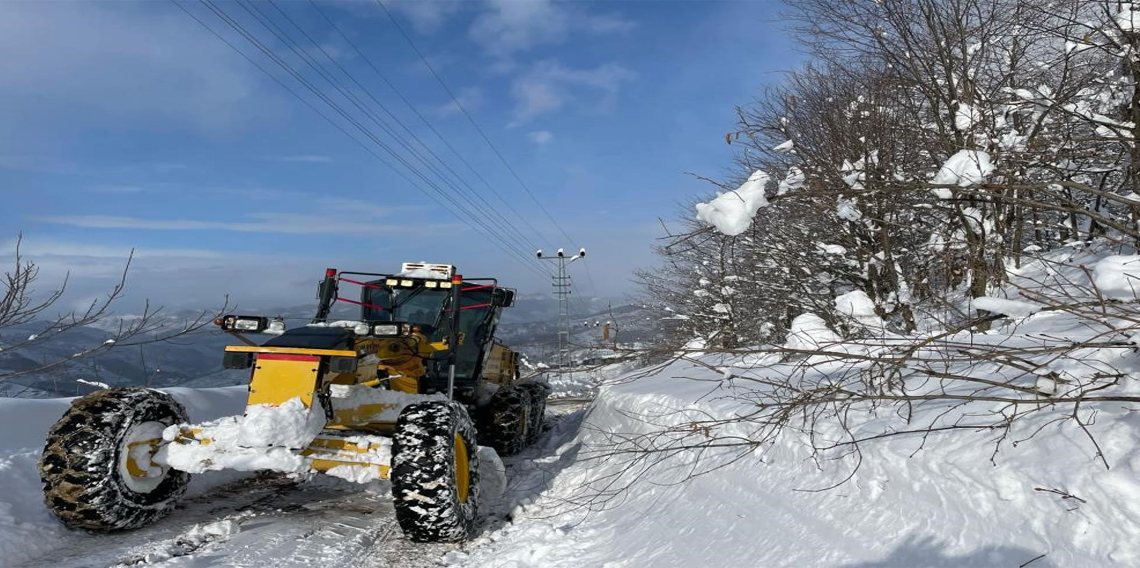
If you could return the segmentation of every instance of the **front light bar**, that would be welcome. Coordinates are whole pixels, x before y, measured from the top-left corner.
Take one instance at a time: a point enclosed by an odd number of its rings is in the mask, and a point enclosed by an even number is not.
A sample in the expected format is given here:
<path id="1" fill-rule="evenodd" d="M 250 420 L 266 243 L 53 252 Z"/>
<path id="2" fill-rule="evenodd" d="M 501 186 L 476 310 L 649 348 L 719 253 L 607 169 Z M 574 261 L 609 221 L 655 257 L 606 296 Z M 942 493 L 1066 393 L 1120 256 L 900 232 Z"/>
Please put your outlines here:
<path id="1" fill-rule="evenodd" d="M 428 288 L 433 288 L 450 289 L 453 284 L 447 280 L 425 279 L 388 278 L 387 278 L 385 281 L 385 285 L 392 287 L 412 288 L 422 285 Z"/>

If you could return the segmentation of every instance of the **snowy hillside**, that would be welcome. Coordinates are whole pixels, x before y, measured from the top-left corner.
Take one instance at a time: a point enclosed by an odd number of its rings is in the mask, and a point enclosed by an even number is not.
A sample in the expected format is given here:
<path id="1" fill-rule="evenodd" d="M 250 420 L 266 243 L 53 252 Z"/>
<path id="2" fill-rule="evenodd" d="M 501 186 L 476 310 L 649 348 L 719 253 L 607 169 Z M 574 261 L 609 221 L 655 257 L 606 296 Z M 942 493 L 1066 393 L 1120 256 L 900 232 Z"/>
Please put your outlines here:
<path id="1" fill-rule="evenodd" d="M 455 560 L 456 565 L 497 567 L 602 565 L 620 557 L 633 565 L 778 566 L 1140 566 L 1140 425 L 1130 405 L 1138 393 L 1134 286 L 1140 256 L 1077 248 L 1055 251 L 1014 271 L 1007 287 L 973 303 L 974 308 L 990 310 L 991 331 L 934 329 L 908 337 L 888 334 L 855 294 L 836 299 L 861 339 L 844 340 L 811 314 L 799 316 L 786 345 L 754 348 L 745 353 L 709 353 L 696 343 L 667 365 L 637 370 L 606 381 L 576 438 L 549 453 L 570 464 L 553 477 L 537 474 L 550 489 L 541 498 L 516 508 L 515 523 Z M 880 362 L 895 360 L 886 354 L 908 353 L 912 360 L 897 384 L 875 385 Z M 1094 320 L 1079 308 L 1047 305 L 1058 288 L 1075 307 L 1103 297 Z M 1073 395 L 1085 401 L 1074 408 Z"/>
<path id="2" fill-rule="evenodd" d="M 1112 471 L 1096 466 L 1092 450 L 1075 427 L 1055 430 L 1029 444 L 1005 448 L 992 464 L 993 433 L 972 433 L 930 443 L 923 451 L 919 435 L 867 444 L 863 464 L 851 479 L 833 490 L 819 491 L 844 481 L 856 458 L 813 460 L 805 441 L 795 436 L 750 452 L 731 450 L 678 450 L 651 456 L 616 453 L 615 438 L 655 437 L 662 430 L 704 420 L 730 418 L 750 408 L 720 396 L 722 374 L 708 365 L 744 374 L 761 373 L 755 359 L 709 356 L 679 362 L 647 375 L 642 371 L 623 376 L 601 391 L 578 436 L 552 452 L 551 463 L 572 463 L 546 483 L 553 487 L 540 498 L 515 509 L 515 523 L 454 558 L 455 566 L 600 566 L 619 558 L 628 566 L 939 566 L 1016 567 L 1045 554 L 1030 566 L 1136 566 L 1140 561 L 1139 528 L 1134 521 L 1140 514 L 1140 453 L 1136 418 L 1124 410 L 1104 413 L 1095 428 L 1103 443 L 1113 450 Z M 751 437 L 751 426 L 728 425 L 719 435 Z M 871 432 L 895 419 L 886 413 L 860 426 Z M 1067 499 L 1051 490 L 1070 492 L 1077 497 Z M 674 445 L 658 438 L 662 451 Z"/>

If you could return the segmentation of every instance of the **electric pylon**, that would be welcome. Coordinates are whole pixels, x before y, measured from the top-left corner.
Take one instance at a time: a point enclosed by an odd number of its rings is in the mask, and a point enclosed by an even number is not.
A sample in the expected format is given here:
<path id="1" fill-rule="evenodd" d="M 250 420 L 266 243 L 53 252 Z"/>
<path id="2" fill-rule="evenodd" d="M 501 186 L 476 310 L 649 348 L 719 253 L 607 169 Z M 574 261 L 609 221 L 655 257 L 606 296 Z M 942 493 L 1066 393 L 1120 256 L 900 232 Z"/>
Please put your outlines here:
<path id="1" fill-rule="evenodd" d="M 542 260 L 549 260 L 557 262 L 558 266 L 557 274 L 551 277 L 559 308 L 558 321 L 558 362 L 559 372 L 565 372 L 566 365 L 570 349 L 570 326 L 569 299 L 572 292 L 571 279 L 567 273 L 566 266 L 576 260 L 584 257 L 586 253 L 584 248 L 580 249 L 578 253 L 573 256 L 566 257 L 564 249 L 559 248 L 555 257 L 544 256 L 542 250 L 537 250 L 537 257 Z"/>

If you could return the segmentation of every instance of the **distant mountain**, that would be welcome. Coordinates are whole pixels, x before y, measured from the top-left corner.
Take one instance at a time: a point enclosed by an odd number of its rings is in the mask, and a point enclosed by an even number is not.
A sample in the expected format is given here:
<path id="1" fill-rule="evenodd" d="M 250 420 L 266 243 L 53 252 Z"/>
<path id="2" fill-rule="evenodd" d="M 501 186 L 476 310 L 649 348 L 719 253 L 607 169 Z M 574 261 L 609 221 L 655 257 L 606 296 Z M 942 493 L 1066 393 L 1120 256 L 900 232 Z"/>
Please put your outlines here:
<path id="1" fill-rule="evenodd" d="M 129 345 L 149 338 L 138 337 L 95 354 L 43 370 L 0 379 L 0 396 L 42 397 L 77 396 L 98 389 L 103 384 L 111 386 L 148 386 L 161 387 L 185 385 L 197 380 L 213 377 L 210 386 L 240 383 L 242 373 L 232 376 L 222 370 L 222 352 L 225 345 L 236 343 L 236 338 L 218 331 L 212 325 L 202 330 L 164 342 Z M 46 364 L 67 359 L 75 354 L 98 346 L 111 337 L 118 326 L 105 323 L 100 326 L 79 327 L 25 346 L 15 351 L 0 351 L 0 374 L 34 370 Z M 35 322 L 5 328 L 0 335 L 0 346 L 14 344 L 42 331 L 43 323 Z M 170 324 L 176 324 L 176 318 L 170 317 Z"/>
<path id="2" fill-rule="evenodd" d="M 102 386 L 207 387 L 241 384 L 248 379 L 248 371 L 222 369 L 222 353 L 225 346 L 241 342 L 209 325 L 200 331 L 168 341 L 138 345 L 116 345 L 105 351 L 45 370 L 0 379 L 0 396 L 36 398 L 83 395 Z M 36 322 L 0 329 L 0 374 L 33 370 L 48 363 L 59 361 L 103 343 L 117 332 L 121 321 L 128 323 L 137 320 L 137 315 L 102 320 L 95 325 L 72 329 L 60 335 L 35 342 L 13 351 L 2 350 L 43 331 L 43 323 Z M 584 298 L 572 305 L 571 341 L 579 351 L 595 350 L 612 344 L 614 339 L 623 344 L 649 340 L 659 315 L 644 308 L 627 305 L 609 308 L 610 300 Z M 504 310 L 497 335 L 500 340 L 522 352 L 533 363 L 554 361 L 557 342 L 557 300 L 543 295 L 519 295 L 514 307 Z M 315 306 L 304 305 L 260 310 L 238 310 L 244 314 L 284 317 L 289 327 L 304 325 L 311 319 Z M 198 314 L 184 311 L 165 314 L 155 321 L 164 332 L 181 329 Z M 355 319 L 358 308 L 346 304 L 335 309 L 330 317 L 336 319 Z M 606 322 L 610 322 L 611 340 L 604 343 L 602 336 Z M 130 343 L 148 339 L 136 336 Z"/>

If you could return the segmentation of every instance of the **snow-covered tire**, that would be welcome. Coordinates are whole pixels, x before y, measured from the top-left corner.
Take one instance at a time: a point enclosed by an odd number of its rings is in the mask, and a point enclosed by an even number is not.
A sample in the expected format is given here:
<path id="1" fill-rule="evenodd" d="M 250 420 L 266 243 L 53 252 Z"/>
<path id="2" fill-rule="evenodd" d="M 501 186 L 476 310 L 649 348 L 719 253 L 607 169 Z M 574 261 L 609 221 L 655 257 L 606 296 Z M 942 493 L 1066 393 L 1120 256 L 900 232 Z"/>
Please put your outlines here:
<path id="1" fill-rule="evenodd" d="M 527 443 L 532 443 L 538 438 L 542 431 L 545 419 L 546 401 L 548 390 L 546 386 L 540 383 L 529 382 L 517 386 L 529 394 L 531 398 L 531 405 L 528 414 L 529 419 L 528 424 L 527 439 Z"/>
<path id="2" fill-rule="evenodd" d="M 396 517 L 405 535 L 414 542 L 458 542 L 466 540 L 473 532 L 478 509 L 479 477 L 475 428 L 465 408 L 456 402 L 430 401 L 410 405 L 403 410 L 398 419 L 393 438 L 391 479 Z"/>
<path id="3" fill-rule="evenodd" d="M 516 454 L 526 446 L 530 429 L 532 402 L 532 398 L 529 392 L 517 386 L 505 386 L 499 388 L 484 407 L 479 410 L 479 428 L 482 443 L 493 448 L 501 456 Z"/>
<path id="4" fill-rule="evenodd" d="M 97 391 L 75 400 L 67 412 L 49 431 L 39 466 L 47 506 L 66 526 L 97 531 L 108 531 L 141 527 L 166 515 L 185 491 L 190 478 L 188 473 L 148 464 L 150 476 L 135 477 L 128 469 L 127 460 L 131 442 L 161 437 L 161 430 L 167 426 L 188 422 L 185 408 L 166 393 L 142 388 L 115 388 Z M 135 444 L 135 452 L 148 452 L 150 447 Z"/>

